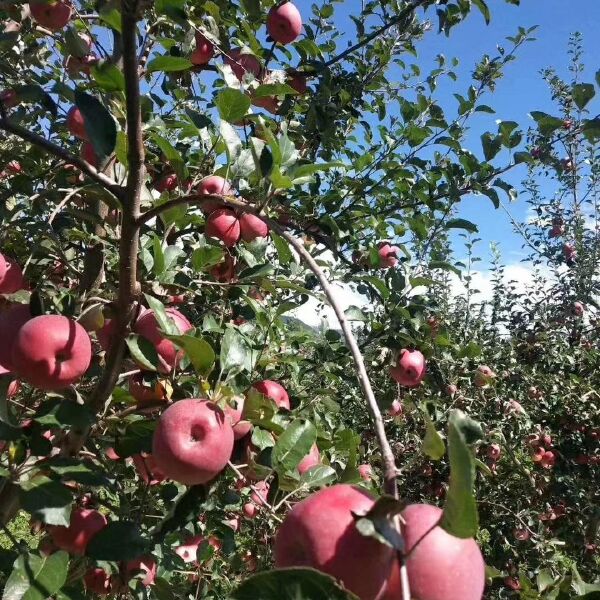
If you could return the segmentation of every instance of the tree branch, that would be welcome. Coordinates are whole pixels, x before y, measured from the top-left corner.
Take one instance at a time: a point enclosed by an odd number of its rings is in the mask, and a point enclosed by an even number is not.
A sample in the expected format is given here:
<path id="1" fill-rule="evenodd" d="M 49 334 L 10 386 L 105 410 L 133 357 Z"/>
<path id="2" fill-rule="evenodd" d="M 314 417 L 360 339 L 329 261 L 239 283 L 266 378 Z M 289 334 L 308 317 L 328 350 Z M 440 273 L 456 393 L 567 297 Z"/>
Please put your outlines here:
<path id="1" fill-rule="evenodd" d="M 135 311 L 135 302 L 139 292 L 139 285 L 137 281 L 137 261 L 139 246 L 139 221 L 141 192 L 144 176 L 144 150 L 143 146 L 137 50 L 137 36 L 136 3 L 122 3 L 122 29 L 123 69 L 125 80 L 126 114 L 128 146 L 128 177 L 122 198 L 123 205 L 121 235 L 119 247 L 119 287 L 118 291 L 116 325 L 110 347 L 107 351 L 105 369 L 87 402 L 91 410 L 96 413 L 102 408 L 117 383 L 125 352 L 125 342 Z M 89 427 L 79 430 L 72 430 L 63 447 L 63 454 L 74 454 L 80 450 L 89 433 Z"/>
<path id="2" fill-rule="evenodd" d="M 10 122 L 6 116 L 0 118 L 0 128 L 47 151 L 49 153 L 62 159 L 66 162 L 75 166 L 82 172 L 111 193 L 120 200 L 123 191 L 121 186 L 115 181 L 103 173 L 100 172 L 87 162 L 48 140 L 30 131 L 23 127 Z"/>
<path id="3" fill-rule="evenodd" d="M 347 56 L 353 53 L 366 45 L 393 27 L 399 24 L 418 8 L 430 0 L 417 0 L 411 3 L 398 14 L 395 18 L 391 19 L 388 23 L 370 34 L 363 39 L 333 58 L 326 62 L 324 66 L 329 67 L 342 60 Z"/>

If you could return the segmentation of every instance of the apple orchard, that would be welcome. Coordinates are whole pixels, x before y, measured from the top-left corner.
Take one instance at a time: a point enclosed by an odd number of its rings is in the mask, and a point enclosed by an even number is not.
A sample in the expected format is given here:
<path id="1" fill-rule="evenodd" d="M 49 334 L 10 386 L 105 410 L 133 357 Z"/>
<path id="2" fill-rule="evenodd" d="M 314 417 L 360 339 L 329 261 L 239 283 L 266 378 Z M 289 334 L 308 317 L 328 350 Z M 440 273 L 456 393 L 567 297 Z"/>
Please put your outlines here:
<path id="1" fill-rule="evenodd" d="M 475 65 L 470 81 L 458 81 L 455 62 L 439 55 L 430 73 L 419 66 L 419 45 L 425 36 L 458 36 L 463 19 L 489 22 L 495 9 L 483 0 L 329 2 L 131 0 L 5 2 L 0 5 L 3 29 L 0 40 L 0 580 L 4 600 L 115 598 L 282 600 L 477 600 L 484 598 L 592 599 L 600 597 L 600 394 L 597 300 L 599 283 L 600 119 L 592 106 L 600 78 L 584 76 L 582 39 L 574 34 L 568 49 L 572 81 L 544 71 L 555 113 L 532 111 L 530 124 L 496 120 L 492 94 L 524 44 L 535 43 L 532 29 L 520 29 Z M 508 281 L 499 253 L 494 251 L 490 300 L 476 300 L 477 227 L 457 212 L 465 195 L 503 210 L 518 195 L 506 174 L 521 176 L 520 196 L 534 216 L 524 224 L 509 215 L 532 264 L 531 286 L 524 290 Z M 329 327 L 311 328 L 293 315 L 308 302 L 332 308 L 338 320 Z M 484 115 L 491 127 L 476 145 L 465 142 L 471 121 Z M 364 300 L 360 307 L 343 305 L 340 289 Z M 454 89 L 451 101 L 437 89 L 441 83 Z"/>

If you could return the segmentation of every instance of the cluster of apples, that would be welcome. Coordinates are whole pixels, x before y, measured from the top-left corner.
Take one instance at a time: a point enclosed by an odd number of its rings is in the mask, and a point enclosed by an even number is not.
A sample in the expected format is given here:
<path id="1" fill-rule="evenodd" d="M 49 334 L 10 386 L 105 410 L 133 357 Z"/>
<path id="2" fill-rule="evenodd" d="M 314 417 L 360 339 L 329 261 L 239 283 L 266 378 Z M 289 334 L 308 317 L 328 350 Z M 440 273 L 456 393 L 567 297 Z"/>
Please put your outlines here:
<path id="1" fill-rule="evenodd" d="M 206 215 L 205 235 L 219 239 L 228 248 L 235 246 L 240 240 L 251 242 L 256 239 L 268 237 L 269 229 L 266 223 L 259 216 L 243 211 L 238 211 L 225 207 L 217 201 L 208 200 L 203 204 L 202 208 Z M 212 194 L 226 196 L 232 196 L 234 192 L 233 188 L 229 182 L 220 176 L 213 175 L 203 179 L 198 188 L 198 193 L 208 195 Z"/>
<path id="2" fill-rule="evenodd" d="M 58 550 L 63 550 L 74 556 L 84 556 L 88 545 L 94 537 L 108 525 L 105 515 L 98 511 L 93 509 L 78 507 L 72 511 L 69 526 L 47 526 L 49 537 L 40 543 L 40 550 L 44 555 L 49 555 Z M 87 590 L 102 596 L 117 592 L 126 589 L 126 583 L 134 577 L 139 577 L 144 585 L 153 585 L 156 575 L 156 561 L 150 556 L 141 556 L 120 564 L 120 575 L 109 575 L 103 568 L 93 567 L 87 570 L 84 576 L 84 584 Z"/>
<path id="3" fill-rule="evenodd" d="M 291 2 L 285 2 L 271 8 L 267 16 L 267 31 L 271 39 L 275 42 L 283 45 L 292 43 L 298 38 L 302 30 L 302 18 L 296 6 Z M 242 52 L 241 48 L 234 48 L 228 54 L 224 55 L 224 63 L 230 66 L 237 79 L 241 82 L 246 74 L 250 74 L 255 78 L 266 84 L 276 83 L 272 73 L 263 68 L 259 60 L 254 55 Z M 196 46 L 190 57 L 190 61 L 197 66 L 203 66 L 209 63 L 215 55 L 215 46 L 203 33 L 198 31 L 195 35 Z M 251 93 L 251 98 L 254 105 L 261 107 L 276 115 L 281 104 L 277 96 L 257 97 Z M 287 83 L 300 94 L 305 94 L 307 90 L 306 76 L 299 71 L 288 74 Z"/>
<path id="4" fill-rule="evenodd" d="M 354 515 L 364 514 L 372 508 L 374 501 L 371 495 L 361 488 L 345 484 L 338 484 L 314 493 L 294 506 L 277 532 L 274 549 L 276 567 L 311 567 L 334 577 L 361 600 L 397 600 L 402 597 L 399 567 L 394 549 L 362 534 L 356 529 Z M 412 597 L 423 600 L 481 600 L 485 581 L 485 564 L 479 548 L 473 539 L 458 539 L 437 526 L 443 512 L 438 508 L 423 503 L 406 506 L 402 514 L 407 571 Z"/>
<path id="5" fill-rule="evenodd" d="M 527 444 L 531 450 L 533 462 L 545 469 L 552 469 L 555 464 L 557 456 L 556 452 L 547 448 L 552 447 L 552 440 L 550 435 L 546 433 L 542 433 L 540 434 L 531 434 L 527 439 Z"/>

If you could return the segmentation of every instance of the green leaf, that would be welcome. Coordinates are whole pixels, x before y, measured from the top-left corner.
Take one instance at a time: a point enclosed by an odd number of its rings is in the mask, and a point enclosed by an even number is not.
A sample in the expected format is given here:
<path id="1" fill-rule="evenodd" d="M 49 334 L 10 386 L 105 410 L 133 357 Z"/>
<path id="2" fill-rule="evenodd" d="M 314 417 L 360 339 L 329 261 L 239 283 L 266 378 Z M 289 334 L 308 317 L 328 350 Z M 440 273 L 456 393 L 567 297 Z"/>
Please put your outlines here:
<path id="1" fill-rule="evenodd" d="M 245 580 L 231 595 L 232 600 L 358 600 L 356 596 L 345 590 L 341 586 L 335 579 L 316 570 L 304 568 L 288 568 L 275 570 L 259 573 Z"/>
<path id="2" fill-rule="evenodd" d="M 600 139 L 600 118 L 593 118 L 595 119 L 585 120 L 582 125 L 582 131 L 586 139 L 592 143 Z"/>
<path id="3" fill-rule="evenodd" d="M 147 302 L 153 313 L 159 327 L 164 333 L 171 335 L 180 335 L 181 332 L 176 324 L 161 302 L 157 299 L 147 294 L 144 294 Z"/>
<path id="4" fill-rule="evenodd" d="M 117 130 L 117 126 L 115 121 L 110 113 L 98 99 L 76 88 L 75 93 L 75 103 L 83 115 L 85 127 L 86 131 L 100 162 L 103 163 L 113 152 L 116 146 Z"/>
<path id="5" fill-rule="evenodd" d="M 100 19 L 106 23 L 109 27 L 122 34 L 121 24 L 122 25 L 121 17 L 121 13 L 118 9 L 114 8 L 109 4 L 105 4 L 99 13 Z"/>
<path id="6" fill-rule="evenodd" d="M 97 85 L 105 92 L 112 92 L 123 91 L 125 88 L 125 80 L 122 71 L 117 67 L 109 62 L 103 61 L 92 67 L 91 74 Z"/>
<path id="7" fill-rule="evenodd" d="M 473 490 L 475 479 L 475 463 L 472 451 L 468 444 L 483 435 L 479 424 L 468 417 L 460 410 L 453 410 L 450 416 L 448 432 L 448 451 L 450 466 L 450 472 L 449 487 L 442 517 L 441 526 L 450 534 L 460 538 L 470 538 L 476 535 L 478 527 L 478 517 L 476 501 Z"/>
<path id="8" fill-rule="evenodd" d="M 260 84 L 253 92 L 253 96 L 257 98 L 265 98 L 274 96 L 297 95 L 298 93 L 296 90 L 287 84 L 283 83 L 277 83 L 273 84 Z"/>
<path id="9" fill-rule="evenodd" d="M 196 249 L 192 254 L 191 260 L 192 266 L 197 272 L 206 271 L 208 268 L 220 263 L 224 256 L 223 251 L 219 246 L 205 245 Z"/>
<path id="10" fill-rule="evenodd" d="M 86 556 L 96 560 L 115 561 L 124 561 L 133 559 L 147 552 L 149 548 L 149 541 L 143 537 L 137 524 L 129 521 L 111 522 L 96 534 L 92 538 L 88 544 L 86 550 Z"/>
<path id="11" fill-rule="evenodd" d="M 593 84 L 580 83 L 582 84 L 576 84 L 573 86 L 572 93 L 573 100 L 579 109 L 584 109 L 587 104 L 594 98 L 595 94 L 595 89 Z"/>
<path id="12" fill-rule="evenodd" d="M 68 427 L 83 428 L 93 424 L 96 420 L 95 415 L 88 406 L 79 404 L 70 400 L 61 400 L 56 398 L 52 398 L 42 403 L 38 408 L 34 417 L 34 420 L 41 425 L 49 427 Z"/>
<path id="13" fill-rule="evenodd" d="M 486 132 L 481 136 L 481 140 L 484 153 L 485 160 L 488 161 L 492 160 L 498 153 L 500 150 L 502 145 L 501 136 L 496 136 L 488 132 Z"/>
<path id="14" fill-rule="evenodd" d="M 401 552 L 404 552 L 404 543 L 402 537 L 396 527 L 394 521 L 394 517 L 402 511 L 405 505 L 402 501 L 396 499 L 391 496 L 384 495 L 378 499 L 368 512 L 363 516 L 354 515 L 357 529 L 362 535 L 376 539 L 381 543 L 389 546 Z"/>
<path id="15" fill-rule="evenodd" d="M 238 373 L 245 370 L 251 370 L 251 353 L 247 343 L 243 336 L 234 328 L 227 328 L 221 342 L 220 360 L 220 364 L 222 372 L 231 372 Z"/>
<path id="16" fill-rule="evenodd" d="M 153 270 L 157 276 L 163 273 L 165 269 L 165 264 L 164 255 L 162 247 L 162 243 L 159 237 L 155 234 L 153 234 L 152 255 L 153 253 Z"/>
<path id="17" fill-rule="evenodd" d="M 335 470 L 329 466 L 323 465 L 316 465 L 301 475 L 300 480 L 300 485 L 309 488 L 321 487 L 329 484 L 335 481 L 337 477 L 337 474 Z"/>
<path id="18" fill-rule="evenodd" d="M 118 437 L 115 444 L 115 451 L 120 457 L 125 458 L 144 452 L 151 452 L 153 436 L 157 424 L 155 420 L 137 420 L 128 424 L 123 435 Z"/>
<path id="19" fill-rule="evenodd" d="M 13 570 L 6 583 L 2 600 L 45 600 L 56 594 L 66 582 L 69 563 L 69 555 L 62 550 L 47 557 L 41 557 L 34 554 L 21 555 L 15 562 Z"/>
<path id="20" fill-rule="evenodd" d="M 278 255 L 279 262 L 283 265 L 287 265 L 292 261 L 293 255 L 288 243 L 286 240 L 273 231 L 269 232 L 273 241 Z"/>
<path id="21" fill-rule="evenodd" d="M 291 473 L 295 470 L 302 459 L 308 455 L 313 445 L 316 441 L 317 432 L 315 426 L 309 421 L 303 419 L 299 419 L 292 422 L 281 435 L 277 441 L 272 454 L 272 460 L 273 468 L 278 472 L 280 476 Z"/>
<path id="22" fill-rule="evenodd" d="M 426 427 L 426 433 L 423 441 L 422 448 L 423 452 L 433 460 L 439 460 L 445 455 L 445 445 L 441 436 L 437 431 L 428 413 L 423 411 Z"/>
<path id="23" fill-rule="evenodd" d="M 530 114 L 537 124 L 540 132 L 541 133 L 546 136 L 551 134 L 557 129 L 562 128 L 564 124 L 564 120 L 556 117 L 551 116 L 546 113 L 539 111 L 532 111 Z"/>
<path id="24" fill-rule="evenodd" d="M 201 338 L 197 338 L 190 335 L 166 335 L 167 339 L 171 340 L 177 346 L 183 350 L 189 359 L 197 374 L 202 376 L 206 376 L 211 372 L 215 362 L 216 356 L 214 351 L 210 344 L 205 340 Z"/>
<path id="25" fill-rule="evenodd" d="M 241 91 L 231 88 L 226 88 L 217 95 L 215 102 L 221 118 L 231 123 L 235 123 L 241 119 L 247 114 L 251 104 L 250 98 Z"/>
<path id="26" fill-rule="evenodd" d="M 242 143 L 237 131 L 226 121 L 222 119 L 219 125 L 219 130 L 227 149 L 227 153 L 230 161 L 235 160 L 242 148 Z"/>
<path id="27" fill-rule="evenodd" d="M 44 476 L 36 476 L 24 483 L 21 488 L 20 493 L 21 506 L 35 518 L 49 525 L 68 526 L 70 521 L 71 507 L 73 500 L 72 493 L 63 485 Z"/>
<path id="28" fill-rule="evenodd" d="M 158 71 L 167 72 L 175 72 L 189 69 L 194 65 L 186 58 L 167 55 L 163 55 L 155 58 L 150 61 L 147 66 L 147 70 L 149 73 Z"/>
<path id="29" fill-rule="evenodd" d="M 156 533 L 160 533 L 163 536 L 170 532 L 180 530 L 186 525 L 198 517 L 200 508 L 207 498 L 207 487 L 202 485 L 196 485 L 189 488 L 180 494 L 175 500 L 171 502 L 170 510 L 163 520 L 157 527 Z"/>
<path id="30" fill-rule="evenodd" d="M 155 346 L 148 340 L 136 334 L 132 334 L 126 338 L 127 345 L 134 359 L 144 370 L 157 371 L 160 361 Z"/>
<path id="31" fill-rule="evenodd" d="M 445 228 L 450 229 L 457 228 L 466 230 L 472 233 L 477 233 L 478 229 L 477 225 L 465 219 L 459 218 L 454 218 L 456 219 L 451 219 L 446 222 Z"/>

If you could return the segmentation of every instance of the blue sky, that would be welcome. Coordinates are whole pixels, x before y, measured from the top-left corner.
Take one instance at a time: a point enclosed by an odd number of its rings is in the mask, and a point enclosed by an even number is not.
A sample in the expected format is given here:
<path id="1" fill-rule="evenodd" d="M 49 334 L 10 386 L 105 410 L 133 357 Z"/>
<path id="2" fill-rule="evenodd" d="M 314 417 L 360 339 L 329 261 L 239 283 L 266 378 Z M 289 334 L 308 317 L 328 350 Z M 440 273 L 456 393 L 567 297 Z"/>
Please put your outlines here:
<path id="1" fill-rule="evenodd" d="M 593 81 L 595 72 L 600 68 L 600 38 L 597 33 L 600 22 L 600 0 L 522 0 L 522 6 L 516 7 L 499 0 L 488 0 L 492 13 L 492 22 L 486 27 L 483 19 L 475 9 L 468 20 L 454 29 L 448 39 L 443 35 L 429 35 L 419 47 L 420 55 L 419 64 L 425 68 L 433 64 L 433 58 L 441 52 L 448 58 L 456 56 L 460 59 L 458 91 L 466 86 L 473 66 L 484 53 L 494 56 L 496 44 L 506 45 L 505 38 L 516 33 L 518 27 L 539 26 L 534 35 L 537 41 L 525 45 L 518 51 L 518 59 L 508 66 L 504 79 L 499 82 L 493 96 L 487 96 L 485 103 L 497 110 L 495 115 L 481 113 L 471 123 L 472 131 L 466 146 L 481 157 L 480 134 L 487 130 L 496 131 L 496 119 L 516 121 L 524 127 L 531 123 L 527 113 L 532 110 L 555 112 L 547 87 L 539 75 L 541 69 L 551 66 L 568 78 L 568 65 L 567 46 L 570 34 L 578 30 L 584 36 L 586 75 L 585 81 Z M 504 263 L 518 262 L 523 255 L 520 238 L 514 234 L 506 216 L 501 210 L 496 211 L 486 197 L 472 197 L 465 200 L 460 210 L 462 216 L 478 224 L 482 241 L 479 247 L 485 266 L 489 257 L 488 247 L 491 241 L 499 242 Z M 525 217 L 528 208 L 523 198 L 519 198 L 509 209 L 518 220 Z M 524 169 L 505 178 L 519 190 Z M 454 102 L 454 98 L 442 98 L 442 101 Z"/>

